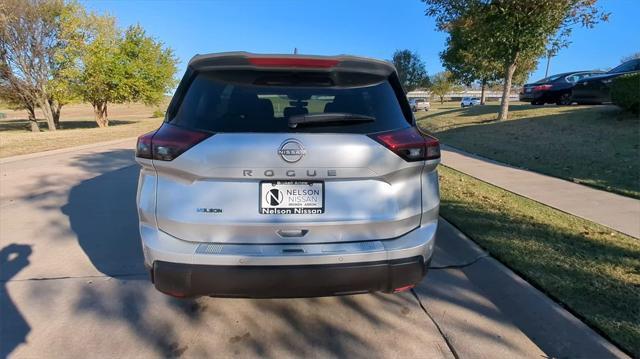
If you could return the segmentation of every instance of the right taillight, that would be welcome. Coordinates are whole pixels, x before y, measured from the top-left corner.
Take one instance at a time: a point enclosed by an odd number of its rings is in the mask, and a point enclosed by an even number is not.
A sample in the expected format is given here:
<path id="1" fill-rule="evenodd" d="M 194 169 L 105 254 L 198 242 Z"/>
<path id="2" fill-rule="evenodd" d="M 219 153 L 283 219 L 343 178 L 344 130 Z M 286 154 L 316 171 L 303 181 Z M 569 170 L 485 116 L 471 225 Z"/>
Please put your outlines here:
<path id="1" fill-rule="evenodd" d="M 170 161 L 176 158 L 190 148 L 212 135 L 213 134 L 198 131 L 190 130 L 164 123 L 158 130 L 143 135 L 138 138 L 136 149 L 136 157 L 165 161 Z"/>
<path id="2" fill-rule="evenodd" d="M 439 141 L 435 138 L 421 133 L 414 127 L 370 135 L 373 139 L 380 143 L 407 161 L 416 161 L 437 159 L 440 158 L 440 150 Z"/>

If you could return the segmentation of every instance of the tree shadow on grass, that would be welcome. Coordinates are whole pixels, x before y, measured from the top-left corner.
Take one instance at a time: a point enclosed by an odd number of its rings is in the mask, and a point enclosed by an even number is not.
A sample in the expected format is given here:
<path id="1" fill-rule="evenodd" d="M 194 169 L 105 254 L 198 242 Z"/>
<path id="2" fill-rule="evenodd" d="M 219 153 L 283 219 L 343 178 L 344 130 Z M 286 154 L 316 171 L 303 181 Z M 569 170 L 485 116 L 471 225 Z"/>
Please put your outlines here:
<path id="1" fill-rule="evenodd" d="M 640 247 L 625 245 L 619 242 L 588 239 L 585 235 L 539 222 L 532 217 L 514 214 L 507 216 L 498 210 L 494 212 L 476 208 L 461 200 L 445 200 L 441 204 L 442 215 L 465 232 L 498 259 L 507 264 L 533 284 L 558 301 L 564 304 L 580 317 L 603 332 L 610 338 L 636 355 L 640 353 L 640 339 L 637 335 L 640 321 L 640 312 L 635 304 L 640 302 L 640 294 L 634 284 L 631 273 L 640 271 Z M 528 323 L 517 323 L 525 328 Z M 500 303 L 500 297 L 491 299 Z"/>
<path id="2" fill-rule="evenodd" d="M 483 115 L 495 114 L 495 117 L 490 120 L 495 120 L 500 110 L 500 104 L 487 104 L 485 105 L 481 105 L 461 108 L 456 108 L 431 113 L 427 110 L 426 115 L 417 119 L 418 121 L 427 120 L 434 120 L 440 117 L 457 113 L 457 116 L 464 117 L 485 116 Z M 540 107 L 526 104 L 511 104 L 509 107 L 509 112 L 516 112 L 525 110 L 529 110 L 533 108 Z"/>
<path id="3" fill-rule="evenodd" d="M 516 119 L 507 121 L 495 121 L 478 126 L 467 124 L 441 131 L 437 135 L 442 142 L 453 147 L 497 161 L 545 174 L 570 180 L 636 198 L 640 198 L 640 138 L 638 134 L 640 123 L 637 118 L 627 117 L 607 108 L 594 112 L 593 108 L 585 107 L 561 114 Z"/>
<path id="4" fill-rule="evenodd" d="M 26 119 L 12 119 L 8 120 L 0 120 L 0 132 L 5 131 L 21 131 L 30 132 L 30 122 Z M 92 120 L 63 120 L 60 121 L 60 127 L 58 130 L 84 129 L 95 128 L 99 128 L 96 122 Z M 109 121 L 109 126 L 115 126 L 131 124 L 137 122 L 132 120 L 121 120 L 115 119 Z M 39 119 L 38 122 L 41 131 L 46 131 L 47 127 L 46 121 Z"/>

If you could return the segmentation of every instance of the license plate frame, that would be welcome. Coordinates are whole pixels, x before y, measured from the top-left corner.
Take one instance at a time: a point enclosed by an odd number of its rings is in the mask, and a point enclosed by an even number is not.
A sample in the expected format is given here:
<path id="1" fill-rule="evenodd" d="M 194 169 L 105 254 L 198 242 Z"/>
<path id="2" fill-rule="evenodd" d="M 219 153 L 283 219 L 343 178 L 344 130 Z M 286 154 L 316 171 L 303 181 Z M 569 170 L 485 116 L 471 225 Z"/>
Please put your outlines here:
<path id="1" fill-rule="evenodd" d="M 323 214 L 325 210 L 325 182 L 316 180 L 264 180 L 259 182 L 258 213 L 261 214 L 305 215 L 312 214 Z M 308 200 L 310 201 L 302 201 L 302 199 Z M 277 191 L 270 191 L 275 189 Z"/>

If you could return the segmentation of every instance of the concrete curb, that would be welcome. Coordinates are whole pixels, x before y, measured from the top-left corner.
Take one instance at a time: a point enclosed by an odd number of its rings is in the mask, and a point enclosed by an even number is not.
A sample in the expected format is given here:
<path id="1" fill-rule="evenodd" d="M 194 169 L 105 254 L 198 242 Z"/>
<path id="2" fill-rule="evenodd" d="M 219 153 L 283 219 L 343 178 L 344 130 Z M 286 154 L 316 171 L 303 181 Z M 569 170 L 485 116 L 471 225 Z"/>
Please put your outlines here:
<path id="1" fill-rule="evenodd" d="M 471 279 L 474 284 L 480 287 L 487 296 L 512 322 L 538 345 L 544 352 L 552 357 L 573 357 L 577 358 L 604 357 L 629 358 L 629 356 L 581 320 L 505 265 L 490 255 L 482 258 L 472 265 L 460 269 Z M 440 216 L 441 225 L 454 233 L 457 243 L 450 243 L 451 250 L 455 247 L 468 254 L 485 252 L 482 248 L 452 224 Z"/>
<path id="2" fill-rule="evenodd" d="M 20 161 L 36 158 L 44 157 L 61 154 L 78 151 L 79 150 L 90 149 L 104 147 L 118 144 L 123 143 L 128 141 L 132 141 L 137 139 L 137 137 L 129 137 L 127 138 L 107 141 L 77 146 L 62 148 L 53 150 L 43 151 L 39 152 L 0 158 L 0 164 L 5 164 Z"/>

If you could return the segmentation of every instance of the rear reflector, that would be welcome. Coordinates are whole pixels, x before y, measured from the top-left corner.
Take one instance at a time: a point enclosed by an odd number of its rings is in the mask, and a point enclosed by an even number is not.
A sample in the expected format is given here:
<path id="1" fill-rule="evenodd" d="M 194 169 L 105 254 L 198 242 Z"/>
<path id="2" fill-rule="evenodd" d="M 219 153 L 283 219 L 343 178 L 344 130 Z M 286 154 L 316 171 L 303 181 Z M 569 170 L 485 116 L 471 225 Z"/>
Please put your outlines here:
<path id="1" fill-rule="evenodd" d="M 439 141 L 435 138 L 421 133 L 414 127 L 409 127 L 411 128 L 369 135 L 375 140 L 380 143 L 407 161 L 431 160 L 440 158 L 440 150 Z"/>
<path id="2" fill-rule="evenodd" d="M 287 67 L 310 68 L 330 68 L 336 66 L 340 62 L 339 60 L 327 59 L 298 58 L 291 58 L 285 57 L 281 58 L 265 57 L 252 57 L 247 59 L 252 65 L 264 67 Z"/>
<path id="3" fill-rule="evenodd" d="M 138 139 L 136 150 L 136 157 L 165 161 L 170 161 L 176 158 L 190 148 L 212 135 L 211 133 L 189 130 L 164 123 L 159 129 L 141 136 Z"/>

